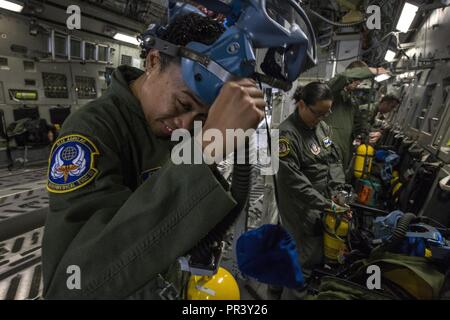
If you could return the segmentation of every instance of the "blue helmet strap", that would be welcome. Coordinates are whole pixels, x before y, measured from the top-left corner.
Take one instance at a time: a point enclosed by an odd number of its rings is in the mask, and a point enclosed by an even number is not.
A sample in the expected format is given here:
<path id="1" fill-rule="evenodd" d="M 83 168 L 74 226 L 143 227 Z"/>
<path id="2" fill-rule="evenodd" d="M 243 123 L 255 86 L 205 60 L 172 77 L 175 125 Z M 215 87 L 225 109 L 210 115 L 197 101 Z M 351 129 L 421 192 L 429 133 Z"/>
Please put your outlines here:
<path id="1" fill-rule="evenodd" d="M 152 48 L 157 50 L 165 54 L 169 55 L 173 57 L 180 57 L 189 59 L 202 65 L 210 72 L 224 82 L 230 81 L 233 77 L 233 75 L 206 55 L 199 53 L 196 51 L 186 47 L 175 45 L 159 38 L 151 35 L 146 35 L 143 40 L 146 48 Z"/>

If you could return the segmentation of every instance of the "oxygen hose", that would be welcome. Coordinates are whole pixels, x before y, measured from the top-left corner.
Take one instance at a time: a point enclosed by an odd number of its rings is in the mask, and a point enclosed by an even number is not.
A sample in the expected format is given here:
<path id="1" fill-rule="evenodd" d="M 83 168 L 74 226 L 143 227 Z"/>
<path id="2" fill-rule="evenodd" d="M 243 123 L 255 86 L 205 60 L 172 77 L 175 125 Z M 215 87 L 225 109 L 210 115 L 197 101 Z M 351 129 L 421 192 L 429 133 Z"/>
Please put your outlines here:
<path id="1" fill-rule="evenodd" d="M 359 25 L 365 22 L 365 19 L 362 20 L 357 22 L 347 23 L 341 23 L 330 20 L 321 15 L 315 11 L 307 7 L 305 7 L 305 10 L 309 12 L 311 14 L 315 16 L 325 22 L 331 25 L 339 27 L 350 27 L 354 26 Z"/>
<path id="2" fill-rule="evenodd" d="M 387 247 L 388 251 L 390 251 L 398 246 L 405 237 L 408 230 L 408 228 L 411 222 L 415 219 L 416 219 L 416 215 L 412 213 L 407 213 L 400 217 L 398 221 L 395 229 L 393 232 L 389 242 L 387 243 Z"/>
<path id="3" fill-rule="evenodd" d="M 236 152 L 235 154 L 232 177 L 231 193 L 233 198 L 236 200 L 237 204 L 227 216 L 218 224 L 214 228 L 206 237 L 202 239 L 199 243 L 191 252 L 191 261 L 194 263 L 210 263 L 211 261 L 213 249 L 219 246 L 225 237 L 227 232 L 236 220 L 246 205 L 249 191 L 251 168 L 248 160 L 249 158 L 249 149 L 247 144 L 245 150 L 245 164 L 238 164 Z"/>

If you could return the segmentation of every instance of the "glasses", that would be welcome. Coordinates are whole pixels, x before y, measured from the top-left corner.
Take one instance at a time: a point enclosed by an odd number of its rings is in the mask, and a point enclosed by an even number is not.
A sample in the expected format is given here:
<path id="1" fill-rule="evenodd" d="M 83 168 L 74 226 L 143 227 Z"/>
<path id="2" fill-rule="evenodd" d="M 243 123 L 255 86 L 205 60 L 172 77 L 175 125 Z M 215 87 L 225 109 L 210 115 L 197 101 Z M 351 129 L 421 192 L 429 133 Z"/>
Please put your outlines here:
<path id="1" fill-rule="evenodd" d="M 312 107 L 308 106 L 307 106 L 310 111 L 314 114 L 314 116 L 318 118 L 318 119 L 325 118 L 329 117 L 332 113 L 332 112 L 331 108 L 328 112 L 324 113 L 319 112 L 313 109 Z"/>

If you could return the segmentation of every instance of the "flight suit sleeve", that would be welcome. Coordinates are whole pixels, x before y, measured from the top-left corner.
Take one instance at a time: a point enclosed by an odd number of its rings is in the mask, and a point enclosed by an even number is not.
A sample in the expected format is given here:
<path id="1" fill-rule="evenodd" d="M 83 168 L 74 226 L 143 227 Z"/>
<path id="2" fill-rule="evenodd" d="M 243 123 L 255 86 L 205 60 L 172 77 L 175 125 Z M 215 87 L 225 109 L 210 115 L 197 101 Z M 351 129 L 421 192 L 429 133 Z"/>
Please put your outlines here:
<path id="1" fill-rule="evenodd" d="M 368 67 L 359 67 L 355 68 L 349 69 L 343 72 L 343 75 L 347 78 L 353 80 L 358 80 L 356 79 L 362 80 L 374 77 L 374 75 L 370 70 Z"/>
<path id="2" fill-rule="evenodd" d="M 328 162 L 329 172 L 329 176 L 328 186 L 330 193 L 340 187 L 342 187 L 346 184 L 345 173 L 342 162 L 342 155 L 338 146 L 332 140 L 329 148 L 331 148 Z M 326 123 L 322 121 L 320 124 L 322 131 L 323 136 L 330 137 L 332 136 L 330 127 Z"/>
<path id="3" fill-rule="evenodd" d="M 94 180 L 85 186 L 73 191 L 62 193 L 49 192 L 50 208 L 46 225 L 43 245 L 44 297 L 52 299 L 121 299 L 131 295 L 161 273 L 166 271 L 179 257 L 185 254 L 197 244 L 216 225 L 228 214 L 235 204 L 230 194 L 225 190 L 207 165 L 176 165 L 169 160 L 160 170 L 149 178 L 134 191 L 125 185 L 125 173 L 121 171 L 123 167 L 123 147 L 108 142 L 108 137 L 84 130 L 82 133 L 94 143 L 99 151 L 94 167 L 98 172 Z M 68 270 L 72 265 L 80 269 L 81 281 L 80 288 L 68 289 Z M 192 139 L 184 143 L 193 144 Z"/>
<path id="4" fill-rule="evenodd" d="M 332 92 L 333 96 L 340 94 L 341 90 L 343 90 L 349 83 L 348 78 L 343 74 L 338 74 L 328 82 L 328 86 L 329 86 Z"/>
<path id="5" fill-rule="evenodd" d="M 356 80 L 362 80 L 374 77 L 373 73 L 371 72 L 369 68 L 365 67 L 359 67 L 357 68 L 353 68 L 345 71 L 337 75 L 330 80 L 328 84 L 333 94 L 334 95 L 339 94 L 351 81 Z"/>
<path id="6" fill-rule="evenodd" d="M 344 168 L 343 167 L 342 162 L 340 159 L 340 155 L 337 150 L 335 146 L 332 147 L 334 148 L 333 152 L 335 159 L 336 160 L 329 164 L 330 175 L 330 179 L 328 185 L 331 191 L 333 191 L 339 188 L 339 187 L 343 187 L 346 184 Z"/>
<path id="7" fill-rule="evenodd" d="M 301 162 L 299 156 L 299 146 L 293 141 L 295 141 L 289 133 L 285 132 L 280 132 L 280 141 L 279 170 L 277 174 L 277 184 L 279 192 L 279 202 L 280 210 L 286 211 L 287 215 L 296 212 L 301 215 L 301 211 L 306 206 L 312 209 L 316 209 L 322 211 L 326 208 L 331 206 L 331 201 L 324 196 L 314 188 L 308 178 L 301 172 Z"/>

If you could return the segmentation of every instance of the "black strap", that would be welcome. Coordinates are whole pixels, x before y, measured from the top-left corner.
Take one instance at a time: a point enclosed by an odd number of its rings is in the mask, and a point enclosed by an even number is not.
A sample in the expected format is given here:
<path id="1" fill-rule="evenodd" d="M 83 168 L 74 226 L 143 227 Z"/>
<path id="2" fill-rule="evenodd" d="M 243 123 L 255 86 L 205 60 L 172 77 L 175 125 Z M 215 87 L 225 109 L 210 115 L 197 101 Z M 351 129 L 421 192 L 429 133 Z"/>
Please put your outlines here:
<path id="1" fill-rule="evenodd" d="M 280 218 L 279 207 L 279 201 L 276 174 L 272 174 L 273 179 L 274 189 L 274 194 L 276 206 L 278 210 L 277 222 L 277 226 L 281 224 Z M 266 127 L 268 144 L 268 152 L 270 158 L 272 156 L 271 152 L 272 148 L 271 141 L 271 131 L 268 122 L 266 108 L 264 111 L 264 115 Z M 258 77 L 258 81 L 261 91 L 262 89 L 262 84 L 259 78 Z M 268 99 L 269 109 L 271 108 L 271 99 Z M 271 90 L 269 88 L 267 92 Z"/>

